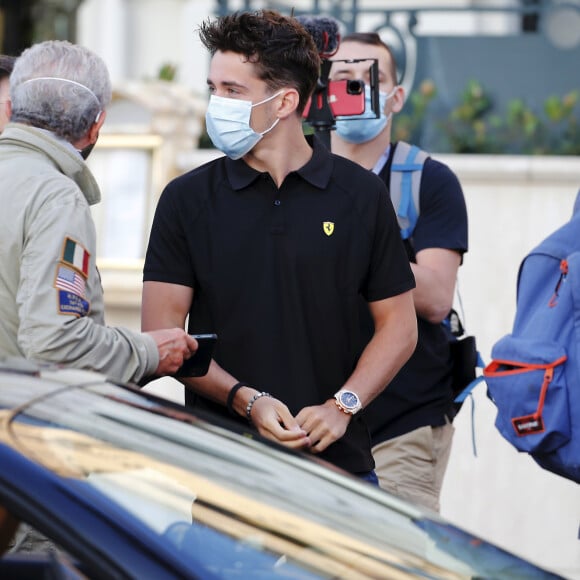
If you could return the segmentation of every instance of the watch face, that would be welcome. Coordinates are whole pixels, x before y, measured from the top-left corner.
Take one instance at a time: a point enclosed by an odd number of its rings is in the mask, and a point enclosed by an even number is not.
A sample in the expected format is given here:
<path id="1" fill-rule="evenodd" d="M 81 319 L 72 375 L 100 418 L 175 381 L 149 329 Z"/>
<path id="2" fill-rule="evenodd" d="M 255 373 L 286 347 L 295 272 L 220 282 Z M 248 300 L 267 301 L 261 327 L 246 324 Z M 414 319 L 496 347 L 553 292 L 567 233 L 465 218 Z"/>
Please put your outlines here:
<path id="1" fill-rule="evenodd" d="M 350 409 L 354 409 L 358 406 L 359 402 L 358 396 L 354 393 L 349 391 L 345 391 L 340 394 L 340 400 L 342 404 L 346 407 Z"/>

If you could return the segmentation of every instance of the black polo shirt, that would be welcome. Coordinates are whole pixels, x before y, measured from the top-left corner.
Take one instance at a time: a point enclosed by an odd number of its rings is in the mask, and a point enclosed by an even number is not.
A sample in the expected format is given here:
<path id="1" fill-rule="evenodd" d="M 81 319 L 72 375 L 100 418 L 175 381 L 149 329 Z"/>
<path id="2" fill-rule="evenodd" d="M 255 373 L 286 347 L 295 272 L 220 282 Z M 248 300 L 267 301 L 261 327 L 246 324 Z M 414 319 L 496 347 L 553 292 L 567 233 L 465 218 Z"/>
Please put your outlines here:
<path id="1" fill-rule="evenodd" d="M 391 297 L 415 287 L 385 184 L 376 175 L 341 157 L 331 154 L 316 137 L 312 138 L 313 156 L 304 167 L 288 175 L 279 189 L 268 174 L 255 171 L 243 161 L 222 157 L 173 180 L 165 189 L 157 207 L 144 268 L 144 281 L 158 281 L 190 286 L 195 290 L 189 317 L 189 333 L 216 332 L 219 338 L 213 358 L 235 377 L 284 401 L 294 415 L 303 407 L 323 403 L 339 390 L 353 371 L 360 353 L 358 296 L 362 295 L 368 302 Z M 373 466 L 368 430 L 360 416 L 355 417 L 345 435 L 323 454 L 324 458 L 354 473 L 369 471 Z M 188 393 L 186 402 L 225 413 L 225 408 Z"/>

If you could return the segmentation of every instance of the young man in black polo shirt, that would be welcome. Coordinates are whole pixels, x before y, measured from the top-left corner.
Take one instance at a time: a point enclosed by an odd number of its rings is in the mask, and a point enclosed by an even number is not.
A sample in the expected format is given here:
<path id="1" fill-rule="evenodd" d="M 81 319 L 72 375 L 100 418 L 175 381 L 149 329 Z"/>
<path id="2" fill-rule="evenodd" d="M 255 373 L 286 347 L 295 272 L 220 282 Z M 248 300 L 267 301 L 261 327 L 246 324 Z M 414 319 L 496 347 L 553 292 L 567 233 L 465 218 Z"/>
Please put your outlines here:
<path id="1" fill-rule="evenodd" d="M 355 474 L 372 478 L 374 466 L 367 427 L 357 412 L 378 395 L 412 353 L 416 342 L 416 324 L 412 296 L 413 280 L 384 183 L 352 162 L 332 155 L 317 138 L 308 140 L 303 136 L 301 114 L 316 83 L 320 65 L 317 50 L 308 32 L 294 19 L 268 10 L 230 15 L 201 25 L 201 39 L 212 55 L 208 83 L 211 95 L 206 118 L 208 131 L 215 145 L 227 155 L 173 180 L 163 192 L 155 216 L 144 269 L 142 323 L 144 331 L 187 322 L 190 333 L 215 332 L 219 337 L 209 373 L 203 378 L 186 379 L 186 402 L 250 421 L 262 435 L 292 448 L 306 449 Z M 359 295 L 368 301 L 377 331 L 363 353 L 358 350 Z"/>

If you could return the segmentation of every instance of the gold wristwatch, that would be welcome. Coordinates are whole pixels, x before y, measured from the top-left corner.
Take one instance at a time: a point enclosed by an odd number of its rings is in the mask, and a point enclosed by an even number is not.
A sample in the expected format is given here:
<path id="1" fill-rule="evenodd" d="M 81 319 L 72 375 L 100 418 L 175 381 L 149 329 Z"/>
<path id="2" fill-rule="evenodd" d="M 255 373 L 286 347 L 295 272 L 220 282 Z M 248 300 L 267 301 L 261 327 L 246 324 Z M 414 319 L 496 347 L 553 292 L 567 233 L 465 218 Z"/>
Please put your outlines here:
<path id="1" fill-rule="evenodd" d="M 337 406 L 344 412 L 348 414 L 354 414 L 361 410 L 362 406 L 360 399 L 357 394 L 349 390 L 343 389 L 336 392 L 334 396 Z"/>

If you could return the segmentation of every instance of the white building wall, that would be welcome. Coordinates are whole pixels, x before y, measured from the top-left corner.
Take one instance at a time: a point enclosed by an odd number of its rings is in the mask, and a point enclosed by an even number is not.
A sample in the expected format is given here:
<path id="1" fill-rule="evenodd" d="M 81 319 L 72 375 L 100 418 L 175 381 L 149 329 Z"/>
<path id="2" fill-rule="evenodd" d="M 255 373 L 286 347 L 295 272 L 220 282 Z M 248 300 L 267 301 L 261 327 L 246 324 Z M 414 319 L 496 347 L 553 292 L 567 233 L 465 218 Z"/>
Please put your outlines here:
<path id="1" fill-rule="evenodd" d="M 197 29 L 202 22 L 213 15 L 214 2 L 207 0 L 83 0 L 78 15 L 78 42 L 90 48 L 102 56 L 109 68 L 114 86 L 126 80 L 143 80 L 157 78 L 161 66 L 171 63 L 177 67 L 177 81 L 203 94 L 207 93 L 206 85 L 208 58 L 199 40 Z"/>
<path id="2" fill-rule="evenodd" d="M 103 58 L 107 65 L 114 85 L 131 76 L 128 64 L 129 55 L 134 48 L 129 45 L 128 30 L 128 12 L 126 0 L 86 0 L 80 4 L 77 21 L 77 42 L 93 50 Z"/>
<path id="3" fill-rule="evenodd" d="M 126 80 L 142 80 L 156 77 L 161 66 L 168 63 L 176 64 L 178 72 L 177 81 L 205 95 L 208 60 L 197 34 L 198 27 L 206 19 L 213 16 L 216 4 L 215 0 L 84 0 L 80 6 L 78 20 L 78 41 L 99 53 L 106 61 L 114 83 Z M 497 34 L 507 33 L 514 30 L 518 23 L 517 17 L 490 13 L 461 14 L 457 11 L 438 15 L 433 13 L 422 18 L 416 30 L 420 34 L 484 33 Z M 486 1 L 468 0 L 448 0 L 444 5 L 449 8 L 461 8 L 472 5 L 486 7 Z M 359 18 L 359 30 L 370 29 L 378 25 L 381 19 L 370 14 Z M 384 0 L 359 0 L 359 6 L 367 8 L 384 8 Z M 312 0 L 297 0 L 292 4 L 296 10 L 308 10 Z M 433 7 L 432 0 L 415 1 L 413 7 Z M 408 2 L 390 2 L 389 9 L 408 8 Z M 244 3 L 240 0 L 231 0 L 231 9 L 243 9 Z M 404 17 L 395 16 L 394 23 L 406 28 Z M 503 6 L 517 6 L 517 0 L 504 0 Z M 267 7 L 269 2 L 261 2 L 260 7 Z M 331 4 L 321 2 L 322 9 Z"/>

